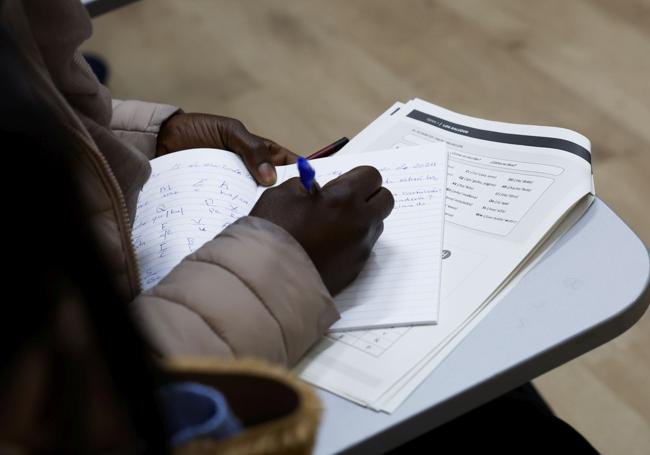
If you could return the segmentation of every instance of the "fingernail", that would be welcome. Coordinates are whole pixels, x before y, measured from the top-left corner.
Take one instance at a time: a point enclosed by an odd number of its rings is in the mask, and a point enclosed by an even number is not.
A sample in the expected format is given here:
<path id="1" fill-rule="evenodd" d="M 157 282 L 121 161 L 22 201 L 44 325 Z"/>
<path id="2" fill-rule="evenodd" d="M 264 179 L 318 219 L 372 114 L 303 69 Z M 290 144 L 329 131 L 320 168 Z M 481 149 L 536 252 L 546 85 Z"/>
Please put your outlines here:
<path id="1" fill-rule="evenodd" d="M 259 165 L 258 170 L 260 177 L 261 183 L 265 185 L 271 185 L 276 182 L 277 176 L 274 167 L 269 163 L 266 162 Z"/>

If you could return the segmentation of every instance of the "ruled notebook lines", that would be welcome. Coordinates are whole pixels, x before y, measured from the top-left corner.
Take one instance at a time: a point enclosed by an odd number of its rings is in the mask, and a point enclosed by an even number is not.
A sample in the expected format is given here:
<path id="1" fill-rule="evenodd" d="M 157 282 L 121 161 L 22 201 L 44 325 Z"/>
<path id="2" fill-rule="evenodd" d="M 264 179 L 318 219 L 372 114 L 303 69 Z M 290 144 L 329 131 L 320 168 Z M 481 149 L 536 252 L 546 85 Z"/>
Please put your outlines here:
<path id="1" fill-rule="evenodd" d="M 341 319 L 332 326 L 332 331 L 384 327 L 395 325 L 436 323 L 438 312 L 446 172 L 446 148 L 439 144 L 360 155 L 344 155 L 310 161 L 316 172 L 316 178 L 321 186 L 358 165 L 372 165 L 381 172 L 384 186 L 393 192 L 396 207 L 384 223 L 384 230 L 364 268 L 356 280 L 335 298 L 335 303 L 341 314 Z M 258 187 L 239 158 L 229 152 L 207 149 L 194 149 L 175 153 L 152 160 L 152 175 L 140 194 L 133 229 L 133 241 L 141 270 L 141 280 L 145 289 L 154 286 L 186 256 L 194 252 L 233 222 L 248 214 L 266 188 Z M 277 167 L 278 184 L 298 175 L 296 166 Z"/>

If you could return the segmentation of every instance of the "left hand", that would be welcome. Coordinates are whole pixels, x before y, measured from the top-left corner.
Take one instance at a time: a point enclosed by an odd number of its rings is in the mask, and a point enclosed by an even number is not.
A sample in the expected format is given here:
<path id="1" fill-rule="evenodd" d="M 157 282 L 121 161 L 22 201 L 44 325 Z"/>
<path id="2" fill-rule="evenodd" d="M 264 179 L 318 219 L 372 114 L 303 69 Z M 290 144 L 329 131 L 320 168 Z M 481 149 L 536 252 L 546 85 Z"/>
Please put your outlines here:
<path id="1" fill-rule="evenodd" d="M 241 121 L 231 118 L 214 115 L 195 113 L 181 113 L 174 115 L 164 122 L 157 136 L 156 156 L 160 156 L 184 149 L 205 147 L 218 148 L 230 151 L 240 156 L 253 177 L 259 184 L 267 186 L 275 184 L 277 178 L 275 166 L 295 163 L 298 157 L 287 149 L 268 139 L 253 134 L 248 131 Z"/>

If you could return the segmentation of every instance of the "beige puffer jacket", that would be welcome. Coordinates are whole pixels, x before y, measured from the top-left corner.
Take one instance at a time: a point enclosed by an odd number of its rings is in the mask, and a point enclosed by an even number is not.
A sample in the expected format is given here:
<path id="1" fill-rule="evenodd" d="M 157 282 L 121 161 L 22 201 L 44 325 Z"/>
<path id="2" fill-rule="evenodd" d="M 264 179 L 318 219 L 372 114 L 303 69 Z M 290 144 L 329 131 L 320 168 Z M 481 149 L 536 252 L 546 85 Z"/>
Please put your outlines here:
<path id="1" fill-rule="evenodd" d="M 80 44 L 91 35 L 92 27 L 86 11 L 79 0 L 0 0 L 0 19 L 28 60 L 32 73 L 26 76 L 46 105 L 53 109 L 78 142 L 80 152 L 78 159 L 80 180 L 91 211 L 92 222 L 109 259 L 112 272 L 125 296 L 133 300 L 133 308 L 144 327 L 155 350 L 164 355 L 255 356 L 286 365 L 293 365 L 317 338 L 339 317 L 330 296 L 314 266 L 300 245 L 283 229 L 263 219 L 248 216 L 240 219 L 183 261 L 154 288 L 141 295 L 136 261 L 130 235 L 131 220 L 138 194 L 150 173 L 149 159 L 154 155 L 157 131 L 162 122 L 178 109 L 172 106 L 134 101 L 112 101 L 108 90 L 99 83 L 77 50 Z"/>

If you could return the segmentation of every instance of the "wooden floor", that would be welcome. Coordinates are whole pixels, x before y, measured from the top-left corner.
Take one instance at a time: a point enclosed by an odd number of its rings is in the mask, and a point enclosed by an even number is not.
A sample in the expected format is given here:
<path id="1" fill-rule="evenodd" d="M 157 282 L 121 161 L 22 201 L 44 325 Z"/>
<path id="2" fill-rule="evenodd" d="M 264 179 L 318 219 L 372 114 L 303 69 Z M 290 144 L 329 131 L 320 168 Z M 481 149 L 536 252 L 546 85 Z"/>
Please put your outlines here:
<path id="1" fill-rule="evenodd" d="M 202 111 L 238 117 L 257 133 L 271 137 L 299 153 L 310 152 L 344 135 L 352 136 L 395 101 L 419 97 L 459 112 L 495 120 L 563 126 L 579 131 L 591 139 L 597 193 L 650 245 L 650 216 L 647 211 L 650 194 L 650 1 L 575 1 L 387 0 L 289 1 L 145 0 L 95 20 L 95 36 L 86 47 L 108 58 L 113 71 L 110 83 L 115 97 L 141 99 L 179 104 L 187 111 Z M 576 427 L 604 454 L 650 454 L 650 316 L 646 315 L 635 327 L 616 340 L 535 380 L 558 414 Z"/>

